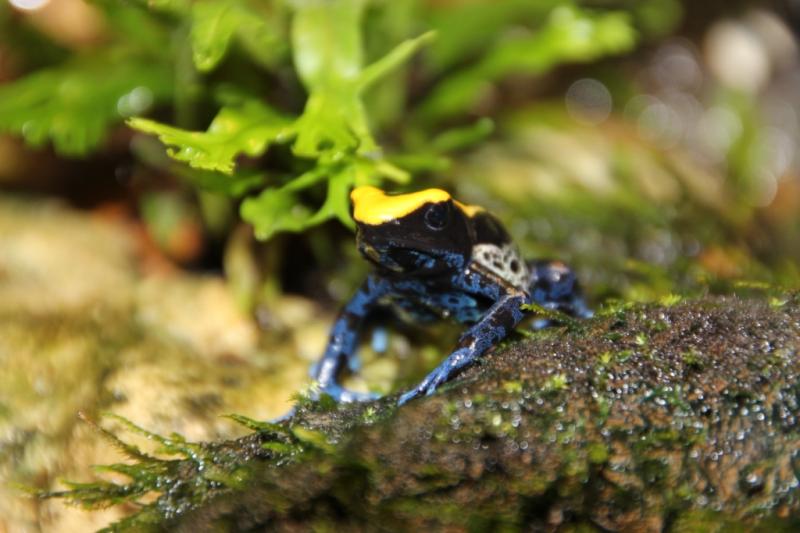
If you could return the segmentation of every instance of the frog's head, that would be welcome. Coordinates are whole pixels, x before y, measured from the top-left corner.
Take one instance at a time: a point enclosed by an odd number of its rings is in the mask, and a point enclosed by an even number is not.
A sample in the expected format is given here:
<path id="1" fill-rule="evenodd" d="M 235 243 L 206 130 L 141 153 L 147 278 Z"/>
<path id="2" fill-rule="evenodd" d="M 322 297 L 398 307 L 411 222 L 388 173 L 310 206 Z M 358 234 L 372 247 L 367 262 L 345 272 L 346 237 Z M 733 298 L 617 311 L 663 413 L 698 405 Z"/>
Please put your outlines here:
<path id="1" fill-rule="evenodd" d="M 359 250 L 365 257 L 380 268 L 399 274 L 416 275 L 427 275 L 438 274 L 462 267 L 469 259 L 474 238 L 474 232 L 469 219 L 479 208 L 462 204 L 456 201 L 445 191 L 438 189 L 429 189 L 413 193 L 389 196 L 378 188 L 362 186 L 352 190 L 351 197 L 354 207 L 353 216 L 357 225 L 357 242 Z"/>

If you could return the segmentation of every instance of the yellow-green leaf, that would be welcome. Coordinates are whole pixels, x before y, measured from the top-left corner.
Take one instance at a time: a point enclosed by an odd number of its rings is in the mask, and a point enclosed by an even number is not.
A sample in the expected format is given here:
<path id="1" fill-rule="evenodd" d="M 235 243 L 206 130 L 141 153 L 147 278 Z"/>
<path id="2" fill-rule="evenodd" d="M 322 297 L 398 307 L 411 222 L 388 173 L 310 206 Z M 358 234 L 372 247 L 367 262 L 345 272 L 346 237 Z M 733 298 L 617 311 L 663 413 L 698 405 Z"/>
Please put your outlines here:
<path id="1" fill-rule="evenodd" d="M 200 169 L 217 171 L 229 174 L 233 172 L 236 157 L 242 154 L 253 157 L 263 154 L 270 143 L 287 141 L 294 132 L 290 120 L 278 114 L 260 102 L 253 100 L 249 100 L 240 105 L 223 108 L 214 119 L 206 132 L 188 131 L 147 119 L 133 119 L 128 122 L 131 127 L 140 131 L 156 135 L 165 144 L 171 147 L 168 153 L 173 158 Z"/>

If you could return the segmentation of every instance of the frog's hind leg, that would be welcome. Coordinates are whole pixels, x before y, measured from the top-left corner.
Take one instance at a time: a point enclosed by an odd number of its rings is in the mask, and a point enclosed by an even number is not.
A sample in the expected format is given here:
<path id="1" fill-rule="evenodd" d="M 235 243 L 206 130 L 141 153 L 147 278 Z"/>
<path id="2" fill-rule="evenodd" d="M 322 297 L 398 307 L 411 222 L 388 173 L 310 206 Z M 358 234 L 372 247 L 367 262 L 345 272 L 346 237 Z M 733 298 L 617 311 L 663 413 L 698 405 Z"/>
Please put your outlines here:
<path id="1" fill-rule="evenodd" d="M 593 312 L 587 306 L 575 273 L 565 264 L 559 261 L 537 260 L 528 263 L 530 274 L 529 289 L 532 301 L 548 309 L 556 310 L 578 318 L 588 318 L 593 316 Z M 533 324 L 536 329 L 550 325 L 548 321 L 538 320 Z"/>

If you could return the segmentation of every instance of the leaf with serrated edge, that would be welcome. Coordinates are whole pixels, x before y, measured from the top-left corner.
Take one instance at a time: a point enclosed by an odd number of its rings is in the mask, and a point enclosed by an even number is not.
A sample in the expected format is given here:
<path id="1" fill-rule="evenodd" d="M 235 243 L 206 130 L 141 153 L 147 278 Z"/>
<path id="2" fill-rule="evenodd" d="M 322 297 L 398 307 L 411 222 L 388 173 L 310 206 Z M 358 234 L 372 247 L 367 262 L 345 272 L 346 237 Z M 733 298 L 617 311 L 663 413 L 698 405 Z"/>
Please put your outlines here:
<path id="1" fill-rule="evenodd" d="M 173 158 L 187 163 L 194 168 L 217 171 L 229 174 L 233 172 L 236 157 L 241 154 L 253 157 L 263 154 L 270 143 L 287 139 L 291 136 L 293 129 L 288 120 L 256 101 L 248 101 L 244 105 L 223 108 L 214 119 L 206 132 L 188 131 L 147 119 L 130 119 L 127 124 L 140 131 L 156 135 L 165 144 L 171 147 L 168 153 Z"/>

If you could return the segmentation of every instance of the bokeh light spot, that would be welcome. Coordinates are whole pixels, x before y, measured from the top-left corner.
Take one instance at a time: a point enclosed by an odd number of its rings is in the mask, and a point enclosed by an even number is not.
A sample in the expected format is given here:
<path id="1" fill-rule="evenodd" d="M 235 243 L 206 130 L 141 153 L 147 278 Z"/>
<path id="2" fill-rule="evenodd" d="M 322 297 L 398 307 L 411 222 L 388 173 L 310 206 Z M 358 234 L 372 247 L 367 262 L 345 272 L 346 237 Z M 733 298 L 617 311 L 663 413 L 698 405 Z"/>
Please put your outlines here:
<path id="1" fill-rule="evenodd" d="M 9 0 L 10 4 L 17 9 L 29 11 L 40 9 L 50 2 L 48 0 Z"/>
<path id="2" fill-rule="evenodd" d="M 596 79 L 585 78 L 575 81 L 567 90 L 565 98 L 567 111 L 577 121 L 590 124 L 598 124 L 606 120 L 610 115 L 613 105 L 612 96 L 604 84 Z"/>

